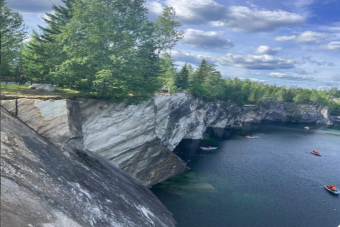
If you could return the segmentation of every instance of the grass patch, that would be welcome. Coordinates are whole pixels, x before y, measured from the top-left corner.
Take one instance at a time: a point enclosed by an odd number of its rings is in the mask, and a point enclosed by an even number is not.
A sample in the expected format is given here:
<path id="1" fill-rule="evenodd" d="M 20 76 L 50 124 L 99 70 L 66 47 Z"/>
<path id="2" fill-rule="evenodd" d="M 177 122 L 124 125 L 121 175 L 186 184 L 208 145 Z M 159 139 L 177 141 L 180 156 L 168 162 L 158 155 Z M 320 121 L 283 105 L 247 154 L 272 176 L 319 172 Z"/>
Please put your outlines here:
<path id="1" fill-rule="evenodd" d="M 71 89 L 63 88 L 58 88 L 53 92 L 43 91 L 34 89 L 30 89 L 28 85 L 12 85 L 14 84 L 9 85 L 1 84 L 1 94 L 4 98 L 8 97 L 9 98 L 20 98 L 24 97 L 31 98 L 68 98 L 79 97 L 83 97 L 85 98 L 90 96 L 90 94 L 86 93 L 81 93 L 77 91 Z"/>

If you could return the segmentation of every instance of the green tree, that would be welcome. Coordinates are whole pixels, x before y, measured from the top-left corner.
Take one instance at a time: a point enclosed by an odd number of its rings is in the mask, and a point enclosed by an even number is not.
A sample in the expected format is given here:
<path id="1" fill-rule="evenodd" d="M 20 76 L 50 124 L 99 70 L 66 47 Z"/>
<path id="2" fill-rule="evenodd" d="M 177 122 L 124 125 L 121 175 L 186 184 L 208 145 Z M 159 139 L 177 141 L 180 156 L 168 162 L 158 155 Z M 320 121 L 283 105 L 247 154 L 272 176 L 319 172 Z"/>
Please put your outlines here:
<path id="1" fill-rule="evenodd" d="M 310 101 L 311 91 L 307 89 L 299 89 L 297 94 L 293 99 L 294 102 L 301 104 L 308 103 L 306 102 Z"/>
<path id="2" fill-rule="evenodd" d="M 174 83 L 174 78 L 177 72 L 176 71 L 174 61 L 168 53 L 164 53 L 162 57 L 159 58 L 160 64 L 160 71 L 161 75 L 160 78 L 162 82 L 162 83 L 165 87 L 170 88 Z"/>
<path id="3" fill-rule="evenodd" d="M 53 78 L 52 73 L 57 65 L 60 65 L 63 61 L 67 60 L 67 56 L 63 49 L 62 45 L 57 38 L 60 33 L 63 26 L 67 25 L 72 17 L 72 5 L 75 0 L 62 0 L 65 6 L 53 5 L 52 6 L 54 13 L 46 13 L 47 17 L 44 19 L 47 24 L 46 27 L 39 26 L 41 30 L 41 34 L 39 34 L 34 30 L 31 35 L 31 40 L 29 41 L 24 49 L 24 58 L 25 62 L 24 67 L 26 72 L 30 77 L 39 79 L 40 80 L 48 79 L 50 82 L 59 83 L 59 84 L 64 81 L 59 78 Z"/>
<path id="4" fill-rule="evenodd" d="M 147 10 L 143 5 L 145 0 L 84 0 L 82 1 L 77 1 L 73 4 L 72 18 L 69 23 L 61 27 L 61 32 L 57 38 L 63 47 L 63 51 L 67 52 L 67 59 L 57 66 L 54 76 L 60 80 L 79 90 L 84 90 L 94 92 L 102 96 L 109 97 L 117 101 L 125 100 L 128 97 L 134 97 L 134 100 L 142 100 L 149 97 L 162 86 L 160 78 L 159 50 L 164 50 L 172 48 L 174 44 L 174 39 L 157 39 L 158 35 L 162 34 L 163 27 L 156 26 L 147 20 Z M 172 10 L 169 18 L 163 15 L 159 20 L 161 24 L 165 23 L 167 18 L 170 20 L 175 15 Z M 167 26 L 166 28 L 171 30 L 174 26 Z M 108 93 L 103 94 L 103 88 Z M 172 42 L 172 44 L 167 45 L 167 42 Z"/>
<path id="5" fill-rule="evenodd" d="M 176 29 L 182 26 L 180 22 L 176 21 L 176 13 L 174 8 L 172 7 L 165 7 L 162 14 L 158 17 L 157 21 L 155 24 L 156 27 L 154 36 L 155 42 L 157 45 L 157 57 L 159 57 L 162 52 L 167 51 L 171 51 L 178 41 L 183 38 L 183 31 L 179 31 Z"/>
<path id="6" fill-rule="evenodd" d="M 25 29 L 26 29 L 21 15 L 18 13 L 13 11 L 6 6 L 5 0 L 0 0 L 1 8 L 1 15 L 0 20 L 1 28 L 0 33 L 1 31 L 1 63 L 0 74 L 11 75 L 15 74 L 16 68 L 19 66 L 21 57 L 21 46 L 26 34 Z"/>
<path id="7" fill-rule="evenodd" d="M 191 81 L 195 84 L 196 83 L 200 84 L 204 84 L 205 80 L 208 76 L 208 75 L 211 70 L 211 69 L 208 62 L 204 59 L 202 59 L 202 61 L 198 68 L 195 72 L 193 76 L 193 81 Z"/>
<path id="8" fill-rule="evenodd" d="M 188 86 L 189 72 L 187 67 L 187 63 L 185 63 L 180 72 L 175 74 L 176 75 L 175 78 L 174 84 L 177 88 L 186 89 Z"/>

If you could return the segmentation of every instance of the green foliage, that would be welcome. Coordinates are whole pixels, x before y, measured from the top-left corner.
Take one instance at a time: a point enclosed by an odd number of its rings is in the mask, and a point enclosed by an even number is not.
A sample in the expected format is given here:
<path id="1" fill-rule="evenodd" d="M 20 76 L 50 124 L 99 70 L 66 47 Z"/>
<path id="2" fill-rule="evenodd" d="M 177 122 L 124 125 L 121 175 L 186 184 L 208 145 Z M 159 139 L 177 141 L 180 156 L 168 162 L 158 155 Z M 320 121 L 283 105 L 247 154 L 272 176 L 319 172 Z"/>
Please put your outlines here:
<path id="1" fill-rule="evenodd" d="M 1 68 L 0 72 L 4 75 L 13 75 L 17 73 L 17 68 L 19 67 L 21 58 L 21 46 L 26 34 L 22 16 L 18 13 L 13 11 L 6 6 L 5 0 L 0 0 L 1 8 L 1 19 L 0 17 L 1 25 L 0 31 L 1 33 Z"/>
<path id="2" fill-rule="evenodd" d="M 193 95 L 197 97 L 205 97 L 208 93 L 209 91 L 207 86 L 203 84 L 195 83 L 193 84 L 192 84 L 188 90 L 191 92 L 192 92 Z"/>
<path id="3" fill-rule="evenodd" d="M 198 68 L 193 75 L 192 82 L 194 84 L 204 84 L 205 80 L 208 76 L 209 72 L 211 72 L 211 70 L 210 66 L 206 60 L 204 58 Z"/>
<path id="4" fill-rule="evenodd" d="M 210 64 L 204 59 L 203 59 L 197 70 L 192 72 L 192 67 L 186 66 L 188 72 L 189 82 L 189 90 L 193 92 L 194 96 L 196 94 L 207 101 L 211 101 L 215 100 L 220 99 L 224 96 L 225 86 L 224 81 L 220 72 L 216 71 L 214 64 Z"/>
<path id="5" fill-rule="evenodd" d="M 6 96 L 7 97 L 21 97 L 42 98 L 70 98 L 75 96 L 80 97 L 85 97 L 89 95 L 90 94 L 80 93 L 77 91 L 69 89 L 62 88 L 58 88 L 53 92 L 43 91 L 34 89 L 30 89 L 27 85 L 15 85 L 11 84 L 5 85 L 6 84 L 1 84 L 1 94 Z"/>
<path id="6" fill-rule="evenodd" d="M 206 60 L 203 59 L 197 70 L 192 70 L 189 76 L 189 89 L 187 89 L 193 93 L 193 95 L 201 98 L 207 101 L 212 101 L 221 100 L 238 104 L 239 106 L 243 106 L 245 104 L 254 104 L 259 107 L 263 101 L 269 101 L 267 100 L 286 102 L 294 102 L 300 104 L 313 104 L 323 106 L 330 106 L 331 114 L 340 115 L 340 103 L 336 103 L 332 99 L 340 96 L 340 90 L 333 88 L 329 91 L 325 90 L 294 88 L 288 89 L 283 86 L 279 87 L 275 85 L 271 85 L 249 81 L 249 79 L 241 80 L 237 78 L 233 79 L 230 78 L 222 79 L 220 72 L 216 71 L 214 65 L 209 64 Z M 293 116 L 290 121 L 298 121 L 301 116 Z M 193 68 L 187 64 L 184 66 L 188 69 Z"/>
<path id="7" fill-rule="evenodd" d="M 177 88 L 186 89 L 188 87 L 189 73 L 187 66 L 187 64 L 185 64 L 182 68 L 180 72 L 175 74 L 175 79 L 174 84 Z"/>
<path id="8" fill-rule="evenodd" d="M 340 103 L 333 102 L 329 102 L 328 107 L 329 105 L 330 110 L 330 114 L 340 116 Z"/>
<path id="9" fill-rule="evenodd" d="M 183 36 L 183 32 L 178 30 L 181 25 L 176 19 L 175 9 L 171 7 L 165 7 L 155 24 L 147 20 L 147 9 L 144 5 L 145 0 L 62 0 L 64 6 L 53 5 L 54 13 L 47 13 L 46 27 L 41 27 L 42 34 L 33 31 L 30 41 L 25 45 L 21 45 L 25 35 L 21 16 L 4 6 L 1 10 L 2 25 L 1 30 L 2 37 L 1 42 L 2 47 L 1 60 L 2 71 L 12 75 L 17 66 L 32 78 L 43 80 L 47 79 L 53 84 L 118 102 L 123 101 L 137 103 L 150 97 L 162 87 L 172 88 L 171 91 L 178 89 L 188 89 L 194 95 L 208 101 L 220 100 L 236 103 L 241 106 L 245 104 L 254 104 L 258 106 L 265 100 L 271 99 L 286 102 L 293 102 L 301 104 L 310 103 L 325 106 L 330 106 L 332 113 L 340 113 L 339 105 L 331 100 L 335 97 L 340 97 L 340 90 L 334 88 L 328 91 L 312 90 L 297 88 L 289 89 L 272 85 L 231 78 L 223 79 L 221 73 L 217 71 L 215 66 L 204 59 L 196 70 L 189 64 L 185 64 L 180 71 L 176 72 L 174 62 L 171 58 L 171 51 L 176 44 Z"/>
<path id="10" fill-rule="evenodd" d="M 156 27 L 154 35 L 155 42 L 157 45 L 157 57 L 159 57 L 161 53 L 167 51 L 171 51 L 178 41 L 183 38 L 183 31 L 177 31 L 177 28 L 181 26 L 180 22 L 176 21 L 176 13 L 174 8 L 172 7 L 164 7 L 162 15 L 159 16 L 157 21 L 154 26 Z"/>
<path id="11" fill-rule="evenodd" d="M 306 103 L 310 100 L 311 95 L 311 91 L 307 89 L 298 89 L 296 93 L 297 93 L 295 97 L 293 99 L 294 102 L 297 103 L 301 104 Z"/>
<path id="12" fill-rule="evenodd" d="M 24 64 L 25 70 L 30 77 L 44 79 L 60 86 L 93 93 L 100 97 L 120 101 L 141 101 L 150 97 L 164 84 L 171 86 L 173 82 L 173 76 L 176 72 L 170 55 L 165 55 L 164 59 L 160 59 L 160 54 L 171 50 L 182 36 L 182 32 L 176 30 L 181 24 L 176 21 L 175 9 L 167 6 L 156 22 L 152 23 L 147 20 L 147 8 L 143 6 L 146 0 L 63 0 L 64 6 L 53 5 L 54 13 L 48 14 L 47 27 L 41 27 L 42 34 L 33 33 L 31 40 L 23 49 L 25 57 Z"/>
<path id="13" fill-rule="evenodd" d="M 166 53 L 162 56 L 164 57 L 159 58 L 160 70 L 160 79 L 165 87 L 169 87 L 173 86 L 174 82 L 174 76 L 177 73 L 175 67 L 174 60 L 172 60 L 170 54 Z"/>
<path id="14" fill-rule="evenodd" d="M 54 12 L 53 14 L 49 13 L 45 13 L 48 17 L 44 19 L 47 24 L 46 28 L 39 26 L 43 33 L 39 34 L 37 32 L 33 31 L 31 35 L 31 39 L 23 48 L 23 53 L 24 59 L 23 70 L 30 78 L 52 82 L 60 85 L 61 78 L 53 77 L 53 72 L 55 72 L 57 66 L 58 66 L 67 60 L 67 56 L 63 49 L 61 44 L 58 39 L 58 37 L 61 33 L 61 29 L 70 22 L 72 15 L 72 5 L 75 0 L 62 0 L 65 6 L 52 5 Z"/>

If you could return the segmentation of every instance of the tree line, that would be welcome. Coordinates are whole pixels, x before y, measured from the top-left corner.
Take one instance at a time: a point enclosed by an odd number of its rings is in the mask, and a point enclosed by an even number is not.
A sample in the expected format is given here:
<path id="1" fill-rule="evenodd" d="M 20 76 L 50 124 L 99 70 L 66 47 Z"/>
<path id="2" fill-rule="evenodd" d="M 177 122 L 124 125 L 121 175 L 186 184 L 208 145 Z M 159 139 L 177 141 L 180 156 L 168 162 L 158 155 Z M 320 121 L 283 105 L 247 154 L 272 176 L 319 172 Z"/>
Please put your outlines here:
<path id="1" fill-rule="evenodd" d="M 47 13 L 44 19 L 48 26 L 40 27 L 41 33 L 33 32 L 28 42 L 22 45 L 19 65 L 15 58 L 6 62 L 13 67 L 6 69 L 5 73 L 13 73 L 15 67 L 19 67 L 19 71 L 25 73 L 30 77 L 43 81 L 48 81 L 56 85 L 94 94 L 100 97 L 112 99 L 116 101 L 122 101 L 131 96 L 135 101 L 144 100 L 152 96 L 162 85 L 162 74 L 160 70 L 160 60 L 161 54 L 171 50 L 182 36 L 182 32 L 176 30 L 181 24 L 175 20 L 175 10 L 171 7 L 165 7 L 162 14 L 158 18 L 156 22 L 149 21 L 147 15 L 147 9 L 144 5 L 145 0 L 62 0 L 64 6 L 52 5 L 54 13 Z M 8 28 L 15 33 L 18 29 L 9 24 Z M 12 11 L 12 17 L 18 17 L 22 23 L 22 18 Z M 5 12 L 10 10 L 5 6 Z"/>
<path id="2" fill-rule="evenodd" d="M 177 72 L 174 62 L 171 58 L 170 52 L 176 44 L 183 36 L 183 32 L 177 29 L 182 25 L 176 20 L 175 10 L 171 7 L 165 7 L 162 13 L 155 22 L 149 21 L 147 15 L 148 11 L 144 4 L 146 0 L 62 0 L 64 6 L 52 5 L 53 13 L 47 13 L 44 19 L 47 25 L 41 28 L 41 33 L 33 31 L 28 42 L 23 42 L 27 35 L 22 17 L 19 13 L 10 10 L 6 5 L 4 0 L 0 0 L 1 4 L 1 70 L 3 75 L 16 75 L 24 73 L 37 81 L 48 81 L 61 87 L 66 87 L 118 102 L 123 101 L 139 102 L 151 97 L 164 86 L 169 88 L 173 92 L 183 89 L 190 91 L 194 95 L 208 101 L 222 100 L 239 104 L 258 104 L 263 100 L 270 97 L 280 101 L 300 103 L 312 103 L 331 106 L 332 113 L 340 114 L 340 106 L 333 101 L 333 97 L 340 97 L 340 91 L 336 88 L 329 90 L 323 90 L 295 88 L 288 88 L 238 79 L 224 78 L 214 65 L 203 59 L 200 65 L 195 69 L 190 64 L 186 64 Z"/>
<path id="3" fill-rule="evenodd" d="M 299 88 L 287 88 L 284 86 L 271 85 L 257 82 L 253 82 L 249 79 L 242 80 L 238 78 L 223 78 L 220 72 L 216 70 L 215 66 L 203 59 L 197 69 L 195 69 L 189 64 L 185 64 L 178 73 L 173 73 L 173 78 L 169 81 L 169 85 L 172 89 L 173 92 L 183 89 L 190 91 L 194 95 L 208 101 L 216 101 L 221 100 L 237 104 L 241 106 L 248 104 L 260 105 L 264 101 L 270 99 L 275 101 L 288 102 L 293 102 L 299 104 L 313 104 L 323 106 L 329 106 L 331 110 L 331 114 L 340 115 L 340 103 L 335 102 L 334 100 L 340 97 L 340 90 L 335 87 L 328 90 L 307 89 Z M 165 56 L 168 65 L 174 66 L 174 64 L 168 64 L 172 61 L 170 56 Z"/>

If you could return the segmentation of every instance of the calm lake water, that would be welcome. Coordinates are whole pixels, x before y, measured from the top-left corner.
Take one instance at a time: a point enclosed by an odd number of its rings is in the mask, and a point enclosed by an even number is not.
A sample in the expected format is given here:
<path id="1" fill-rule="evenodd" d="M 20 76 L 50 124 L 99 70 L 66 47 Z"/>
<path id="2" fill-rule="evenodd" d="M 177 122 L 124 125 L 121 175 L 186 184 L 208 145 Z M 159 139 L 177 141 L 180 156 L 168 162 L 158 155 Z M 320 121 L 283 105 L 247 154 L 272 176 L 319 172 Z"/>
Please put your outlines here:
<path id="1" fill-rule="evenodd" d="M 191 170 L 152 187 L 152 190 L 156 195 L 171 212 L 178 223 L 178 227 L 295 227 L 337 227 L 340 223 L 340 196 L 336 196 L 323 189 L 323 184 L 333 184 L 340 189 L 340 127 L 325 127 L 317 125 L 309 125 L 311 130 L 305 130 L 304 125 L 296 124 L 262 123 L 245 125 L 241 130 L 208 130 L 209 134 L 208 140 L 183 140 L 174 151 L 184 160 L 187 161 Z M 200 151 L 199 146 L 219 146 L 215 152 Z M 308 153 L 313 149 L 318 150 L 322 153 L 321 157 Z M 244 135 L 257 135 L 260 139 L 246 139 Z"/>

